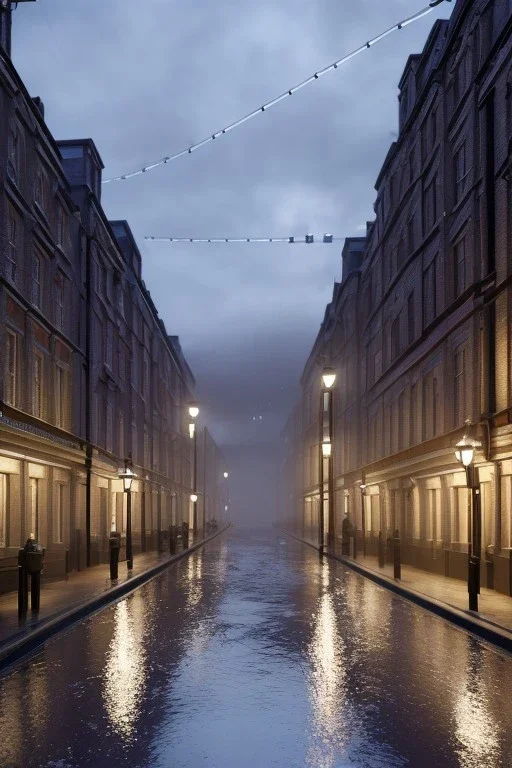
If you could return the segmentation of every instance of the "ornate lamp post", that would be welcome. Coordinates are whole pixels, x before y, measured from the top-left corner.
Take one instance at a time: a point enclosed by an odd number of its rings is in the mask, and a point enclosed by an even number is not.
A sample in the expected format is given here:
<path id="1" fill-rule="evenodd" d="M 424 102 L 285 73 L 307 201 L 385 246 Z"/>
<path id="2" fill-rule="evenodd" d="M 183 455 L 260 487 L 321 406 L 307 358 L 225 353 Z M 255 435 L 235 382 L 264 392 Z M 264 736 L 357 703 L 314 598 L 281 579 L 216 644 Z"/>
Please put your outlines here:
<path id="1" fill-rule="evenodd" d="M 193 420 L 189 424 L 189 435 L 193 442 L 193 492 L 190 498 L 194 502 L 193 521 L 193 532 L 195 536 L 197 532 L 197 451 L 197 437 L 196 420 L 199 414 L 199 408 L 196 403 L 191 403 L 188 409 L 189 416 Z"/>
<path id="2" fill-rule="evenodd" d="M 334 540 L 334 491 L 332 459 L 333 419 L 332 398 L 332 391 L 336 378 L 336 372 L 331 367 L 323 369 L 320 405 L 319 441 L 321 448 L 319 455 L 319 493 L 320 497 L 319 520 L 319 556 L 322 557 L 324 552 L 325 524 L 324 516 L 325 512 L 324 469 L 324 463 L 327 459 L 328 500 L 329 508 L 329 543 L 332 547 Z"/>
<path id="3" fill-rule="evenodd" d="M 360 485 L 361 497 L 361 504 L 362 516 L 361 520 L 362 530 L 362 537 L 363 539 L 362 544 L 363 556 L 366 556 L 366 521 L 365 498 L 367 490 L 367 486 L 363 479 Z"/>
<path id="4" fill-rule="evenodd" d="M 136 475 L 129 466 L 130 461 L 129 459 L 125 459 L 124 469 L 118 469 L 118 475 L 119 479 L 122 479 L 124 492 L 127 494 L 127 511 L 126 534 L 126 551 L 127 569 L 132 571 L 133 567 L 132 533 L 131 489 L 132 483 Z"/>
<path id="5" fill-rule="evenodd" d="M 481 443 L 465 434 L 455 447 L 455 457 L 464 466 L 466 473 L 466 483 L 471 492 L 472 501 L 471 538 L 468 555 L 468 578 L 469 610 L 478 611 L 478 596 L 480 592 L 480 563 L 481 541 L 481 503 L 478 470 L 473 464 L 476 449 L 481 447 Z M 471 422 L 466 422 L 468 427 Z"/>

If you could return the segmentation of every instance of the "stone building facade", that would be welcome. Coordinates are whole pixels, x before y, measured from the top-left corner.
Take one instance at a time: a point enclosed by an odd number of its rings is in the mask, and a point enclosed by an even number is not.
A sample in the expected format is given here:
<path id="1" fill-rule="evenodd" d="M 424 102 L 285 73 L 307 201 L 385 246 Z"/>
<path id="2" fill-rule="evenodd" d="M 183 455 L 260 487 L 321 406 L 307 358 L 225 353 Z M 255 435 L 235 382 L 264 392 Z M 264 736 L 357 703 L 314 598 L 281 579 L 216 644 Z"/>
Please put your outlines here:
<path id="1" fill-rule="evenodd" d="M 476 456 L 482 504 L 482 583 L 510 594 L 512 586 L 512 356 L 511 352 L 512 140 L 512 2 L 508 0 L 458 0 L 449 20 L 435 22 L 422 54 L 410 56 L 399 85 L 399 136 L 389 150 L 376 182 L 375 220 L 368 224 L 365 240 L 348 238 L 343 253 L 343 270 L 302 377 L 302 431 L 295 445 L 295 461 L 304 463 L 302 483 L 293 487 L 295 517 L 314 540 L 318 524 L 318 422 L 321 369 L 328 364 L 337 370 L 334 410 L 335 527 L 338 536 L 345 515 L 355 522 L 360 549 L 364 529 L 366 552 L 376 553 L 380 533 L 384 541 L 399 529 L 406 563 L 447 575 L 465 579 L 470 531 L 466 478 L 455 458 L 454 447 L 470 418 L 472 434 L 484 444 Z"/>
<path id="2" fill-rule="evenodd" d="M 7 11 L 0 11 L 0 23 L 0 213 L 0 592 L 16 588 L 16 572 L 12 566 L 18 550 L 32 532 L 46 549 L 45 575 L 56 576 L 107 560 L 110 530 L 126 531 L 126 499 L 117 470 L 130 458 L 137 478 L 133 485 L 132 503 L 134 552 L 162 547 L 170 523 L 192 522 L 192 442 L 189 437 L 187 405 L 194 399 L 195 382 L 176 336 L 169 336 L 141 276 L 141 254 L 126 221 L 108 221 L 101 205 L 102 162 L 92 139 L 55 142 L 45 123 L 42 101 L 31 98 L 10 59 Z M 224 467 L 221 451 L 210 438 L 208 461 Z"/>

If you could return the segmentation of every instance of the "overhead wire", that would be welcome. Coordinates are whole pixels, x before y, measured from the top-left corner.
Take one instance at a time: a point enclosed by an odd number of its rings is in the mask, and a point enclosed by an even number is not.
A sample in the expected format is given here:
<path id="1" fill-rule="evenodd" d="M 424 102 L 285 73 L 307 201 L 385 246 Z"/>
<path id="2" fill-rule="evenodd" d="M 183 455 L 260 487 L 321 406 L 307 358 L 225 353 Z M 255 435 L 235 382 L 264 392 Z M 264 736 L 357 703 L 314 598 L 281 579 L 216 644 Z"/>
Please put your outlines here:
<path id="1" fill-rule="evenodd" d="M 284 237 L 257 237 L 235 238 L 186 238 L 168 237 L 146 236 L 144 240 L 156 242 L 187 243 L 209 243 L 213 244 L 224 243 L 276 243 L 299 244 L 311 244 L 318 243 L 329 244 L 346 239 L 341 237 L 335 237 L 331 234 L 316 235 L 312 234 L 307 234 L 303 237 L 290 236 Z"/>
<path id="2" fill-rule="evenodd" d="M 208 144 L 269 109 L 329 72 L 334 70 L 365 51 L 391 34 L 417 21 L 433 11 L 435 7 L 443 2 L 451 2 L 451 0 L 433 0 L 429 5 L 412 15 L 400 21 L 364 43 L 356 49 L 329 65 L 319 70 L 301 82 L 285 91 L 276 97 L 219 130 L 210 134 L 200 141 L 187 147 L 176 153 L 162 158 L 139 169 L 103 180 L 102 184 L 106 184 L 126 180 L 141 175 L 156 168 L 170 163 L 185 155 L 189 155 L 198 149 Z"/>

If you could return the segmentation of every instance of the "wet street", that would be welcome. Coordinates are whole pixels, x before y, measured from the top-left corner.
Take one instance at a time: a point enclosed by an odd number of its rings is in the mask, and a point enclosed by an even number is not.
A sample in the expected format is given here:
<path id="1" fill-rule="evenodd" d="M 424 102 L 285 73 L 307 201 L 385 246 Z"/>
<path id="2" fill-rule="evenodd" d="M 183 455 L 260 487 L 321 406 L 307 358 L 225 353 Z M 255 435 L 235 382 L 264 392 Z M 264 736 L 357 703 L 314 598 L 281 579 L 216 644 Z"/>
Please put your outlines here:
<path id="1" fill-rule="evenodd" d="M 512 765 L 512 702 L 504 692 L 512 674 L 512 659 L 334 562 L 320 564 L 315 550 L 274 532 L 253 533 L 231 530 L 208 544 L 204 550 L 180 561 L 137 592 L 48 643 L 45 650 L 0 680 L 0 767 L 142 766 L 184 768 L 237 768 L 311 766 L 326 768 L 389 768 L 393 766 L 487 768 Z"/>

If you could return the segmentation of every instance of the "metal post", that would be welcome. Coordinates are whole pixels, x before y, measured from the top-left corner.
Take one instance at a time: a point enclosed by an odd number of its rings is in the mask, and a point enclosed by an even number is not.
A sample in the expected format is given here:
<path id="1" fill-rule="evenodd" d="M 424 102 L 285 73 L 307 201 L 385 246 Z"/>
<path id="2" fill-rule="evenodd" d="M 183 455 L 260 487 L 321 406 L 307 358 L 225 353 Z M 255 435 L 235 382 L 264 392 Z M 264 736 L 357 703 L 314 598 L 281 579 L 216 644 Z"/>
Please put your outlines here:
<path id="1" fill-rule="evenodd" d="M 24 565 L 20 564 L 18 566 L 18 614 L 19 618 L 24 617 L 28 609 L 28 575 Z"/>
<path id="2" fill-rule="evenodd" d="M 328 543 L 330 548 L 334 551 L 335 541 L 335 507 L 333 465 L 334 444 L 333 433 L 333 395 L 332 390 L 328 390 L 328 414 L 329 438 L 331 445 L 331 454 L 328 460 L 328 489 L 329 511 L 328 517 L 329 521 Z"/>
<path id="3" fill-rule="evenodd" d="M 394 575 L 394 579 L 401 579 L 401 561 L 400 542 L 400 538 L 398 529 L 396 529 L 394 533 L 393 544 L 393 553 Z"/>
<path id="4" fill-rule="evenodd" d="M 207 470 L 206 462 L 207 460 L 207 431 L 206 426 L 203 429 L 203 496 L 203 523 L 202 527 L 203 533 L 203 540 L 206 535 L 206 512 L 207 496 L 206 492 Z"/>
<path id="5" fill-rule="evenodd" d="M 193 446 L 194 457 L 193 460 L 193 494 L 197 495 L 197 430 L 195 425 L 194 429 Z M 197 506 L 198 502 L 195 500 L 193 508 L 193 532 L 195 537 L 197 530 Z"/>
<path id="6" fill-rule="evenodd" d="M 363 540 L 362 543 L 362 547 L 363 557 L 366 557 L 366 526 L 365 503 L 365 489 L 361 489 L 361 494 L 362 516 L 362 536 Z"/>
<path id="7" fill-rule="evenodd" d="M 324 393 L 322 388 L 321 392 L 320 405 L 319 434 L 319 555 L 321 559 L 323 557 L 324 541 L 324 460 L 322 446 L 324 435 L 324 429 L 323 420 L 324 414 L 323 397 Z"/>
<path id="8" fill-rule="evenodd" d="M 471 526 L 471 540 L 469 548 L 468 569 L 468 578 L 469 610 L 478 611 L 478 596 L 480 592 L 480 560 L 481 538 L 481 511 L 478 469 L 472 465 L 466 468 L 467 485 L 471 490 L 472 509 Z"/>
<path id="9" fill-rule="evenodd" d="M 133 567 L 132 539 L 132 522 L 131 493 L 130 489 L 127 493 L 127 519 L 126 542 L 126 549 L 127 569 L 132 571 Z"/>

